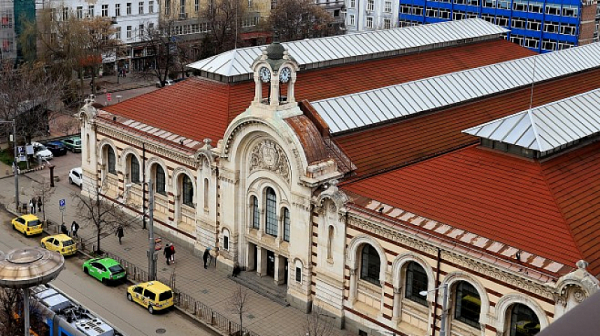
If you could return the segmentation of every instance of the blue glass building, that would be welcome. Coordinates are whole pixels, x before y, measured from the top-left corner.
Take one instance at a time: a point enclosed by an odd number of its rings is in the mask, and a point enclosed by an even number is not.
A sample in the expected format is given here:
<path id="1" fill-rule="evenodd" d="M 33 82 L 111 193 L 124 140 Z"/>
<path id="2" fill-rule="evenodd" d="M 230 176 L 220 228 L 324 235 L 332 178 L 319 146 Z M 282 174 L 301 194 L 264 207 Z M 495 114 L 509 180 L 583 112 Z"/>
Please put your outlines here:
<path id="1" fill-rule="evenodd" d="M 406 26 L 477 17 L 504 27 L 511 30 L 507 38 L 514 42 L 538 52 L 546 52 L 568 48 L 574 46 L 598 41 L 598 24 L 600 16 L 600 8 L 597 0 L 590 1 L 572 0 L 538 0 L 534 1 L 520 0 L 399 0 L 399 26 Z"/>

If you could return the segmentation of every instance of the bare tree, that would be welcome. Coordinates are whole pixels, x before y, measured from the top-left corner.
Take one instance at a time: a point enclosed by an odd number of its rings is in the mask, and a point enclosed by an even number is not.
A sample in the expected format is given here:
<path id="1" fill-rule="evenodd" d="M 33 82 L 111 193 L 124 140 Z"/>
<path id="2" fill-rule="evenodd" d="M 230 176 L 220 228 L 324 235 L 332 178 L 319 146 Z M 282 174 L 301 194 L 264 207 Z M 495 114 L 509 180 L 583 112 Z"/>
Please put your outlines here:
<path id="1" fill-rule="evenodd" d="M 249 295 L 248 290 L 240 285 L 238 285 L 227 302 L 229 306 L 228 310 L 239 317 L 239 324 L 240 328 L 237 334 L 239 336 L 243 336 L 243 316 L 247 311 L 248 307 Z"/>
<path id="2" fill-rule="evenodd" d="M 158 29 L 153 28 L 149 26 L 145 28 L 142 38 L 141 44 L 151 53 L 146 59 L 150 62 L 149 66 L 144 66 L 142 70 L 137 74 L 144 78 L 155 78 L 163 85 L 168 78 L 171 72 L 175 71 L 179 61 L 179 46 L 180 42 L 175 34 L 175 20 L 161 20 Z"/>
<path id="3" fill-rule="evenodd" d="M 271 10 L 269 18 L 269 23 L 271 30 L 277 33 L 282 42 L 309 38 L 329 36 L 339 34 L 333 26 L 334 17 L 322 7 L 309 0 L 277 0 L 276 6 Z"/>
<path id="4" fill-rule="evenodd" d="M 313 309 L 311 313 L 306 315 L 306 319 L 304 325 L 304 332 L 299 336 L 328 336 L 333 334 L 333 317 L 325 314 L 323 309 L 317 306 L 313 305 Z"/>
<path id="5" fill-rule="evenodd" d="M 126 218 L 119 204 L 110 200 L 106 200 L 99 189 L 89 191 L 92 197 L 79 193 L 73 193 L 72 196 L 77 205 L 79 217 L 84 225 L 92 225 L 96 232 L 96 253 L 102 253 L 100 245 L 103 234 L 111 234 L 115 232 L 119 226 L 127 227 L 130 224 L 123 218 Z"/>
<path id="6" fill-rule="evenodd" d="M 41 199 L 43 206 L 43 221 L 46 222 L 46 207 L 49 200 L 56 190 L 56 188 L 51 186 L 53 185 L 49 180 L 48 182 L 44 176 L 41 182 L 39 183 L 34 182 L 33 189 L 33 194 L 35 198 L 39 197 Z M 42 210 L 37 210 L 40 211 Z"/>
<path id="7" fill-rule="evenodd" d="M 205 40 L 203 44 L 203 48 L 211 47 L 215 50 L 211 50 L 213 55 L 242 46 L 242 42 L 239 35 L 242 33 L 242 22 L 246 19 L 250 19 L 251 15 L 248 10 L 248 1 L 236 0 L 208 0 L 207 4 L 203 7 L 199 16 L 203 22 L 200 23 L 206 23 L 208 31 Z"/>
<path id="8" fill-rule="evenodd" d="M 22 291 L 20 290 L 7 288 L 0 288 L 0 335 L 7 336 L 20 336 L 25 334 L 23 321 L 18 314 L 22 309 Z M 35 330 L 38 334 L 43 335 L 43 331 L 46 327 L 43 321 L 43 317 L 38 307 L 39 303 L 32 296 L 30 299 L 30 329 Z"/>

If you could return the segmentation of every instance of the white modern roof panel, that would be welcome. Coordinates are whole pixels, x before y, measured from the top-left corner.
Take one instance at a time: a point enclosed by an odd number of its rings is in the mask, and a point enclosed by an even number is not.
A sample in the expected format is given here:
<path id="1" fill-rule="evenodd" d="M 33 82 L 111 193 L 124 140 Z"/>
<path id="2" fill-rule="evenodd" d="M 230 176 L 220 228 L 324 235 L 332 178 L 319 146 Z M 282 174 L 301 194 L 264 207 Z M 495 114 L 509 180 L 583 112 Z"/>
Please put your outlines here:
<path id="1" fill-rule="evenodd" d="M 301 40 L 281 43 L 288 49 L 289 54 L 298 62 L 300 66 L 310 64 L 402 50 L 410 48 L 427 46 L 452 41 L 460 41 L 471 38 L 480 38 L 496 36 L 510 31 L 481 19 L 475 18 L 465 20 L 442 22 L 441 23 L 374 31 L 352 34 Z M 261 54 L 261 49 L 267 46 L 252 47 L 236 49 L 189 64 L 188 67 L 223 76 L 230 76 L 249 75 L 251 71 L 250 67 L 254 60 Z"/>
<path id="2" fill-rule="evenodd" d="M 600 133 L 600 88 L 588 92 L 505 117 L 462 131 L 465 133 L 488 139 L 495 140 L 543 152 L 551 150 L 594 134 Z"/>
<path id="3" fill-rule="evenodd" d="M 336 122 L 338 118 L 334 118 L 328 114 L 334 109 L 336 116 L 344 120 L 365 114 L 366 105 L 361 104 L 343 105 L 339 104 L 348 97 L 381 96 L 377 101 L 386 102 L 376 108 L 369 106 L 369 110 L 379 114 L 378 122 L 394 119 L 389 117 L 385 111 L 391 110 L 398 111 L 393 114 L 405 116 L 470 100 L 480 98 L 507 90 L 516 89 L 534 83 L 551 79 L 589 69 L 600 67 L 600 43 L 594 43 L 579 47 L 518 59 L 453 73 L 442 75 L 359 93 L 312 102 L 312 105 L 328 124 L 333 133 L 348 131 L 352 129 L 368 126 L 377 122 L 366 122 L 362 119 L 356 119 L 353 127 Z"/>

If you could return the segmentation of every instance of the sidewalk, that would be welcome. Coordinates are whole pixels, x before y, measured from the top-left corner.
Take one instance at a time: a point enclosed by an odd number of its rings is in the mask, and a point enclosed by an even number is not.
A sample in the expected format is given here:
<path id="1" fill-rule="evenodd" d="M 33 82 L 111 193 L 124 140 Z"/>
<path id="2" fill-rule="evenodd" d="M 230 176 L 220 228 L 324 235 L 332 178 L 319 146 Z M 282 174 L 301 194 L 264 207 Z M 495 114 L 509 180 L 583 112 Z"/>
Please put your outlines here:
<path id="1" fill-rule="evenodd" d="M 157 264 L 158 276 L 168 279 L 174 271 L 176 282 L 176 288 L 210 307 L 233 321 L 237 321 L 237 316 L 228 311 L 227 301 L 238 284 L 227 278 L 228 273 L 217 268 L 203 269 L 201 258 L 193 255 L 192 251 L 176 245 L 176 263 L 169 266 L 166 265 L 164 258 L 160 252 Z M 304 325 L 307 315 L 292 307 L 284 307 L 254 292 L 249 290 L 250 297 L 247 312 L 244 317 L 244 327 L 262 336 L 305 336 Z M 147 269 L 148 231 L 142 229 L 142 221 L 131 218 L 126 221 L 134 220 L 135 224 L 124 232 L 123 245 L 119 245 L 117 237 L 112 234 L 101 240 L 101 249 L 117 255 L 143 269 Z M 61 223 L 61 213 L 58 205 L 59 199 L 65 199 L 67 204 L 63 221 L 70 227 L 71 222 L 78 219 L 71 193 L 79 191 L 75 186 L 69 186 L 65 173 L 59 173 L 61 180 L 56 183 L 56 190 L 50 200 L 46 200 L 44 207 L 46 218 L 55 223 Z M 47 169 L 19 176 L 20 201 L 29 200 L 33 192 L 32 187 L 49 174 Z M 0 202 L 10 210 L 14 210 L 14 178 L 2 177 L 0 181 L 0 187 L 3 191 L 0 196 Z M 79 235 L 88 245 L 95 244 L 96 240 L 93 227 L 81 225 Z M 334 329 L 332 336 L 353 335 L 343 330 Z M 168 237 L 162 236 L 164 245 L 170 241 Z M 6 167 L 0 163 L 0 171 Z"/>
<path id="2" fill-rule="evenodd" d="M 151 86 L 155 86 L 157 80 L 156 78 L 144 79 L 139 77 L 134 73 L 130 73 L 125 77 L 117 77 L 117 75 L 111 75 L 100 77 L 96 77 L 95 80 L 96 85 L 102 87 L 96 94 L 110 93 L 134 89 Z M 91 89 L 89 85 L 90 79 L 84 80 L 85 87 L 84 92 L 87 94 L 91 93 Z"/>

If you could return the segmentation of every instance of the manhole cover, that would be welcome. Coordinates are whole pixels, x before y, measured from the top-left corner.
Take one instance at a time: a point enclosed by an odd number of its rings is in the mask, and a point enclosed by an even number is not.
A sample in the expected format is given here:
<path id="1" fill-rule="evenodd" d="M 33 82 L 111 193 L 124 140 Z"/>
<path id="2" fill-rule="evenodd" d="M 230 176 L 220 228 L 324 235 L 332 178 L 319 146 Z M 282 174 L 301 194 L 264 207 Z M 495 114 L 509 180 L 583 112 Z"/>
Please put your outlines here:
<path id="1" fill-rule="evenodd" d="M 170 269 L 166 268 L 162 268 L 162 271 L 167 271 Z"/>
<path id="2" fill-rule="evenodd" d="M 251 314 L 249 314 L 248 313 L 247 318 L 251 319 L 255 318 L 255 316 Z"/>
<path id="3" fill-rule="evenodd" d="M 133 248 L 128 247 L 123 249 L 126 251 L 129 251 Z"/>
<path id="4" fill-rule="evenodd" d="M 209 292 L 209 291 L 205 289 L 201 291 L 203 294 L 208 294 Z"/>
<path id="5" fill-rule="evenodd" d="M 160 329 L 156 329 L 156 333 L 158 334 L 162 334 L 166 333 L 166 329 L 162 328 L 158 328 Z"/>

